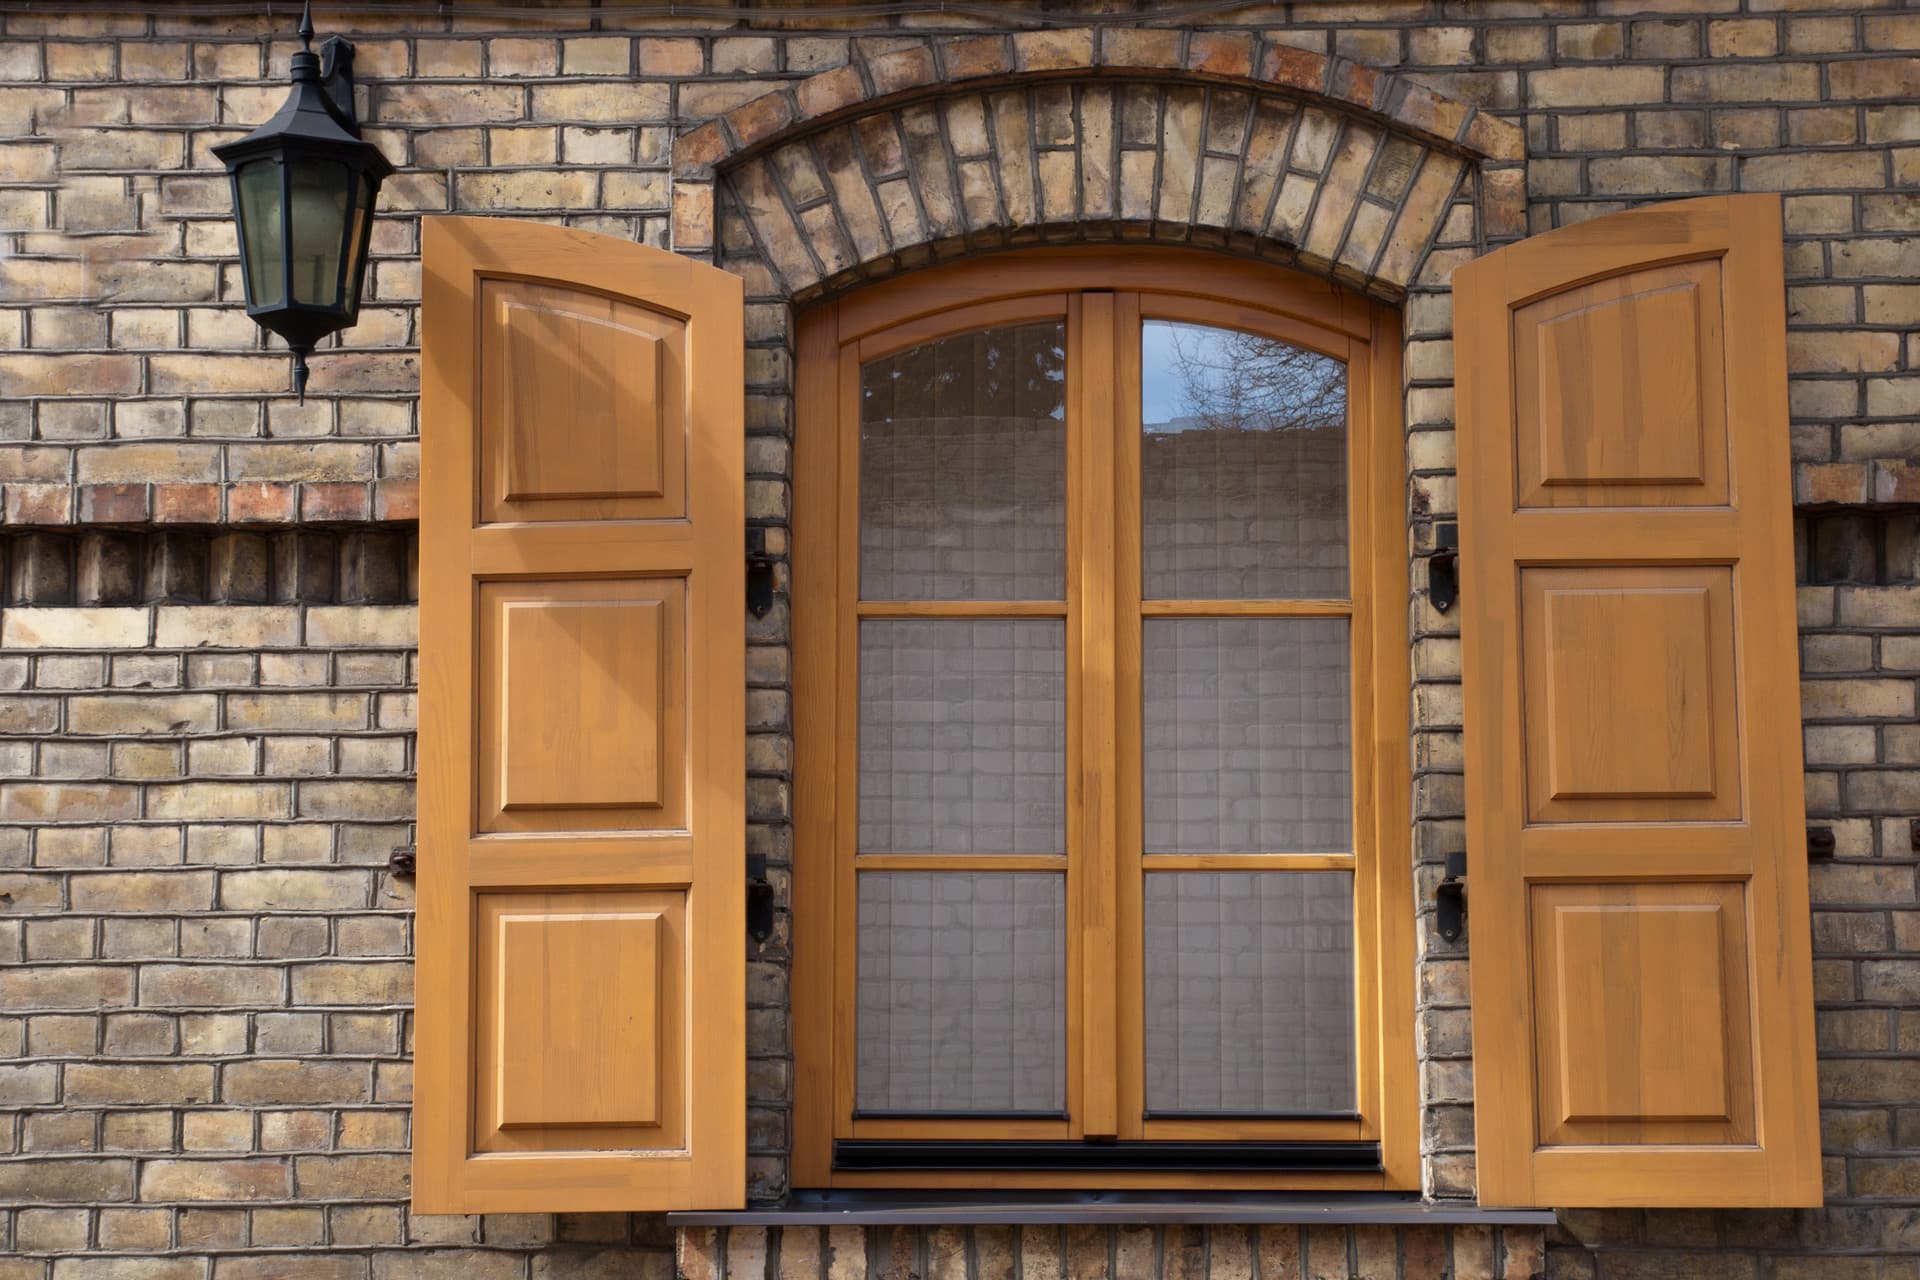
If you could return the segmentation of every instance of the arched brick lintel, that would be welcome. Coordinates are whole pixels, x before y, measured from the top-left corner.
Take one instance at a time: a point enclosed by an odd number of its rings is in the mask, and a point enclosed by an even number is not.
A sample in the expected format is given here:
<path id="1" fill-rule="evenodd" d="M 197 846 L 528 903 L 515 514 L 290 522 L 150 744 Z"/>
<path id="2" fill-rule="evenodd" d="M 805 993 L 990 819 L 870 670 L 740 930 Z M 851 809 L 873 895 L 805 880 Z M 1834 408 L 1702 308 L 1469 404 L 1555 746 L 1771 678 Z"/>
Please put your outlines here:
<path id="1" fill-rule="evenodd" d="M 675 140 L 674 246 L 685 253 L 714 250 L 716 182 L 747 225 L 790 299 L 800 300 L 954 252 L 1063 239 L 1148 239 L 1206 244 L 1291 261 L 1393 299 L 1411 285 L 1462 177 L 1478 173 L 1483 231 L 1495 237 L 1524 218 L 1523 135 L 1517 126 L 1392 74 L 1241 33 L 1104 28 L 939 38 L 854 61 L 750 101 Z"/>

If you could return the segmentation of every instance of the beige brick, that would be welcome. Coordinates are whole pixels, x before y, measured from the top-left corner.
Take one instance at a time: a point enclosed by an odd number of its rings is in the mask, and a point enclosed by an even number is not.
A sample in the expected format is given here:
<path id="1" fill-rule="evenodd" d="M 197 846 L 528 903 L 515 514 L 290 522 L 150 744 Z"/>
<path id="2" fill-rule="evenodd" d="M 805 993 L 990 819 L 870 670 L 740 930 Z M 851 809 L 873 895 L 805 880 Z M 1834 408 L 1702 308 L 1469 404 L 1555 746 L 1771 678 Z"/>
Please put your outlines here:
<path id="1" fill-rule="evenodd" d="M 140 1001 L 143 1007 L 234 1007 L 245 1008 L 277 1004 L 283 999 L 284 977 L 278 970 L 245 966 L 192 963 L 175 965 L 156 964 L 143 966 L 139 978 Z"/>
<path id="2" fill-rule="evenodd" d="M 1662 70 L 1655 67 L 1616 66 L 1585 68 L 1560 68 L 1529 72 L 1526 78 L 1528 104 L 1537 108 L 1639 105 L 1661 102 L 1666 96 Z"/>
<path id="3" fill-rule="evenodd" d="M 221 819 L 283 819 L 288 815 L 289 801 L 288 787 L 282 783 L 189 782 L 150 786 L 147 791 L 148 817 L 170 820 Z"/>
<path id="4" fill-rule="evenodd" d="M 293 999 L 299 1005 L 389 1005 L 411 1003 L 413 988 L 413 966 L 409 963 L 360 963 L 356 964 L 321 964 L 297 966 L 292 973 Z"/>
<path id="5" fill-rule="evenodd" d="M 307 609 L 307 644 L 323 647 L 364 647 L 411 648 L 417 644 L 417 610 L 411 606 L 318 606 Z"/>
<path id="6" fill-rule="evenodd" d="M 197 648 L 252 649 L 296 646 L 300 640 L 300 610 L 296 607 L 217 606 L 161 606 L 156 612 L 155 642 L 158 647 L 185 649 Z"/>
<path id="7" fill-rule="evenodd" d="M 222 1100 L 230 1104 L 255 1105 L 329 1105 L 370 1101 L 371 1085 L 369 1069 L 365 1064 L 324 1062 L 300 1059 L 242 1061 L 226 1066 L 222 1080 Z"/>
<path id="8" fill-rule="evenodd" d="M 71 902 L 75 910 L 94 912 L 167 912 L 208 910 L 213 904 L 213 874 L 208 872 L 188 871 L 184 872 L 124 872 L 73 877 L 70 888 Z"/>
<path id="9" fill-rule="evenodd" d="M 370 873 L 358 870 L 300 870 L 276 869 L 229 871 L 221 876 L 220 901 L 225 910 L 286 910 L 315 911 L 365 908 L 369 903 Z"/>
<path id="10" fill-rule="evenodd" d="M 142 1201 L 253 1201 L 285 1198 L 292 1190 L 291 1170 L 285 1161 L 272 1159 L 223 1161 L 211 1160 L 162 1160 L 147 1161 L 140 1173 L 140 1194 Z"/>
<path id="11" fill-rule="evenodd" d="M 1809 720 L 1849 720 L 1867 718 L 1892 718 L 1914 715 L 1915 686 L 1913 681 L 1885 679 L 1823 680 L 1802 681 L 1802 715 Z"/>
<path id="12" fill-rule="evenodd" d="M 263 693 L 237 692 L 226 695 L 227 725 L 234 730 L 358 729 L 367 727 L 368 715 L 367 697 L 363 694 L 309 693 Z"/>
<path id="13" fill-rule="evenodd" d="M 111 1064 L 74 1063 L 65 1067 L 64 1098 L 69 1105 L 130 1104 L 166 1104 L 177 1105 L 208 1102 L 213 1099 L 215 1069 L 207 1064 L 175 1065 L 118 1063 Z"/>
<path id="14" fill-rule="evenodd" d="M 149 613 L 143 608 L 11 608 L 0 614 L 0 647 L 26 649 L 64 649 L 141 648 L 147 644 Z"/>
<path id="15" fill-rule="evenodd" d="M 402 1199 L 409 1194 L 409 1173 L 404 1155 L 298 1155 L 294 1160 L 294 1184 L 302 1196 L 317 1199 Z"/>

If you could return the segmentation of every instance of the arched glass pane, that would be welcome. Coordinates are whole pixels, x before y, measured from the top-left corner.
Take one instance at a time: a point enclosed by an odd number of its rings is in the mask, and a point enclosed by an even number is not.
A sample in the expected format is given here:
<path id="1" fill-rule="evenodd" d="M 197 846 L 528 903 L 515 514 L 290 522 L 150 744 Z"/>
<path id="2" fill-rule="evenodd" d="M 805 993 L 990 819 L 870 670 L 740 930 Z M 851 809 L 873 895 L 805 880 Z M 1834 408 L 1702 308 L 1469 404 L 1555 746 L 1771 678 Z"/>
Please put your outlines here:
<path id="1" fill-rule="evenodd" d="M 1340 598 L 1347 595 L 1346 368 L 1337 360 L 1265 336 L 1198 325 L 1149 319 L 1142 327 L 1142 469 L 1143 597 L 1150 599 L 1245 599 Z"/>
<path id="2" fill-rule="evenodd" d="M 861 391 L 860 570 L 862 598 L 873 600 L 1057 600 L 1065 598 L 1065 326 L 1058 320 L 980 330 L 934 341 L 863 365 Z"/>

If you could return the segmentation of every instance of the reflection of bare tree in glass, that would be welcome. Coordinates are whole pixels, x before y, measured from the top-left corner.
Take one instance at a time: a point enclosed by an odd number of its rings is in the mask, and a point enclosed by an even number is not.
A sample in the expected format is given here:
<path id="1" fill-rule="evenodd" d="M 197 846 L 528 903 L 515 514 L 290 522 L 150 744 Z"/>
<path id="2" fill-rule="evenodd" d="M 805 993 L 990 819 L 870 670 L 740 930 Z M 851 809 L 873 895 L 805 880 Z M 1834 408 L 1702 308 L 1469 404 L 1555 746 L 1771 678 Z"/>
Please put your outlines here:
<path id="1" fill-rule="evenodd" d="M 1278 340 L 1240 331 L 1173 327 L 1172 350 L 1184 391 L 1185 409 L 1193 420 L 1181 426 L 1206 430 L 1254 430 L 1344 426 L 1346 414 L 1345 369 L 1341 363 L 1320 354 Z"/>

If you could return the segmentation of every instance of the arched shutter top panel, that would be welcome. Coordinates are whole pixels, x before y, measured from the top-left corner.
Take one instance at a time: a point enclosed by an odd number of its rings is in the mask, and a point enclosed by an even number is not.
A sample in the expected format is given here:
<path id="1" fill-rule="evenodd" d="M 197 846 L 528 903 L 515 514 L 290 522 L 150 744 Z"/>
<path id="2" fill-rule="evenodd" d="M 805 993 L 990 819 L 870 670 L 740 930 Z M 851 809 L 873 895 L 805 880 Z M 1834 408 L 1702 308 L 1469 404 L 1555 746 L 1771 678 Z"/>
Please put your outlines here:
<path id="1" fill-rule="evenodd" d="M 1487 1204 L 1555 1206 L 1801 1206 L 1821 1203 L 1791 516 L 1780 202 L 1776 195 L 1692 199 L 1604 217 L 1498 249 L 1455 273 L 1470 921 L 1479 1196 Z"/>
<path id="2" fill-rule="evenodd" d="M 737 277 L 678 255 L 605 236 L 512 220 L 428 218 L 423 243 L 420 787 L 414 1204 L 419 1212 L 607 1211 L 737 1207 L 745 1201 L 743 288 Z"/>

